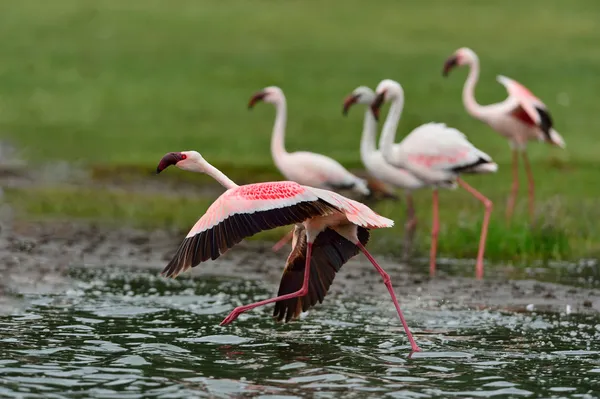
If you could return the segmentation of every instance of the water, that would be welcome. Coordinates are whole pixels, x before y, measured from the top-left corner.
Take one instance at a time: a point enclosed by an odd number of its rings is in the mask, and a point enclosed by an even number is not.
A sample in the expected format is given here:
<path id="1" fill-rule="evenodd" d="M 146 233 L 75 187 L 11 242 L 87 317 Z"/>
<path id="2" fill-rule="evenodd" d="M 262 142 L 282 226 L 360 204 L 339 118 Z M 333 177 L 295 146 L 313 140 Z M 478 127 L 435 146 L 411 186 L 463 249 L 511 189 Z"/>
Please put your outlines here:
<path id="1" fill-rule="evenodd" d="M 0 397 L 25 398 L 142 398 L 245 397 L 276 398 L 382 397 L 399 398 L 469 397 L 495 397 L 591 398 L 600 396 L 600 317 L 596 315 L 515 313 L 473 310 L 445 305 L 407 308 L 406 315 L 424 352 L 410 355 L 409 347 L 389 302 L 380 297 L 333 297 L 297 322 L 286 325 L 275 324 L 269 317 L 270 308 L 243 315 L 232 326 L 221 327 L 217 325 L 234 306 L 268 297 L 273 289 L 260 283 L 220 278 L 181 278 L 177 280 L 163 280 L 150 271 L 124 271 L 109 268 L 91 271 L 83 269 L 73 271 L 69 283 L 45 294 L 27 294 L 15 299 L 11 313 L 0 317 Z"/>

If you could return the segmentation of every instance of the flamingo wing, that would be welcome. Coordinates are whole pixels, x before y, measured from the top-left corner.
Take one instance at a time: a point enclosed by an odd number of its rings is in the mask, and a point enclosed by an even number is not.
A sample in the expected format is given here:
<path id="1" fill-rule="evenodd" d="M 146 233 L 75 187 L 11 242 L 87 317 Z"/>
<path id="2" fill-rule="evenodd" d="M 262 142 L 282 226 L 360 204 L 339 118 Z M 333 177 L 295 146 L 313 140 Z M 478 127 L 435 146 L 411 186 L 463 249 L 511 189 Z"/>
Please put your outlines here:
<path id="1" fill-rule="evenodd" d="M 309 218 L 328 215 L 339 211 L 335 206 L 325 201 L 309 189 L 296 183 L 283 181 L 245 185 L 228 190 L 217 199 L 191 229 L 173 257 L 162 273 L 165 277 L 173 277 L 209 259 L 214 260 L 243 239 L 265 230 L 302 222 Z"/>
<path id="2" fill-rule="evenodd" d="M 524 123 L 530 126 L 537 126 L 543 131 L 547 139 L 550 140 L 550 130 L 554 124 L 545 104 L 538 98 L 527 88 L 516 81 L 504 76 L 498 75 L 497 81 L 505 86 L 510 97 L 515 100 L 515 106 L 511 112 L 511 116 L 520 120 Z"/>
<path id="3" fill-rule="evenodd" d="M 318 303 L 322 303 L 337 273 L 348 260 L 358 254 L 359 248 L 333 230 L 328 228 L 316 237 L 313 247 L 311 259 L 308 295 L 277 302 L 274 308 L 273 317 L 278 321 L 283 321 L 287 322 L 298 317 L 302 311 L 306 311 Z M 307 249 L 306 234 L 302 225 L 296 225 L 294 236 L 295 245 L 288 258 L 279 286 L 278 296 L 296 292 L 301 289 L 303 283 Z M 358 227 L 358 240 L 365 246 L 369 239 L 369 229 Z"/>
<path id="4" fill-rule="evenodd" d="M 309 186 L 325 188 L 335 190 L 342 190 L 353 189 L 365 195 L 370 194 L 365 180 L 358 177 L 353 174 L 337 161 L 327 156 L 321 154 L 304 151 L 299 151 L 289 154 L 289 164 L 283 165 L 286 169 L 286 175 L 295 176 L 292 180 L 297 181 Z"/>
<path id="5" fill-rule="evenodd" d="M 491 157 L 478 149 L 471 144 L 463 133 L 442 123 L 428 123 L 415 128 L 400 144 L 400 149 L 408 159 L 407 167 L 411 167 L 408 163 L 415 165 L 419 168 L 453 172 L 462 172 L 486 163 L 492 163 Z"/>

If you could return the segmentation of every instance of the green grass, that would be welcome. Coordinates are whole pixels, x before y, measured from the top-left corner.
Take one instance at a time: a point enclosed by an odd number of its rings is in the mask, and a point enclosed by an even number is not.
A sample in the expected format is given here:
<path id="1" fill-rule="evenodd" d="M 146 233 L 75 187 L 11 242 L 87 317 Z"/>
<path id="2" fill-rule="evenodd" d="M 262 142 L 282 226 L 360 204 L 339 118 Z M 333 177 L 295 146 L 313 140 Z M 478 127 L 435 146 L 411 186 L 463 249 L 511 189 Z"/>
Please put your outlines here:
<path id="1" fill-rule="evenodd" d="M 92 166 L 98 179 L 122 174 L 130 166 L 132 175 L 151 171 L 165 151 L 196 149 L 217 166 L 244 182 L 278 178 L 268 150 L 274 110 L 264 103 L 249 113 L 246 106 L 249 95 L 267 85 L 280 85 L 287 94 L 289 110 L 288 150 L 313 150 L 329 155 L 351 168 L 360 167 L 358 149 L 362 112 L 354 111 L 347 119 L 341 116 L 341 100 L 360 83 L 375 86 L 382 78 L 393 78 L 403 83 L 407 101 L 399 131 L 400 135 L 427 121 L 443 121 L 464 131 L 475 145 L 492 155 L 501 166 L 498 175 L 469 178 L 469 182 L 496 201 L 487 255 L 496 259 L 569 258 L 596 255 L 600 236 L 595 225 L 600 187 L 597 183 L 599 143 L 596 137 L 600 122 L 597 116 L 600 61 L 599 3 L 595 1 L 532 0 L 516 5 L 509 1 L 442 0 L 365 2 L 356 0 L 308 1 L 243 0 L 221 1 L 55 0 L 51 2 L 26 0 L 0 3 L 0 134 L 18 145 L 24 157 L 35 164 L 59 158 Z M 440 77 L 443 60 L 461 45 L 475 49 L 481 58 L 482 72 L 476 95 L 482 104 L 503 100 L 505 89 L 494 80 L 501 73 L 525 83 L 550 106 L 557 128 L 567 140 L 566 152 L 534 142 L 529 150 L 537 180 L 539 215 L 534 229 L 526 225 L 526 205 L 521 202 L 514 223 L 508 228 L 502 217 L 510 180 L 510 152 L 504 139 L 465 113 L 459 96 L 467 71 L 459 70 L 446 79 Z M 58 189 L 33 193 L 15 192 L 10 195 L 25 212 L 80 217 L 111 217 L 143 224 L 148 220 L 183 227 L 191 224 L 204 208 L 157 197 L 152 200 L 120 194 L 99 202 L 103 194 Z M 447 255 L 472 256 L 476 250 L 476 235 L 482 207 L 461 191 L 441 194 L 442 222 L 441 251 Z M 422 247 L 427 243 L 430 196 L 426 190 L 417 195 Z M 401 225 L 392 232 L 378 234 L 373 244 L 380 249 L 395 249 Z M 402 206 L 383 203 L 377 209 L 402 224 Z"/>

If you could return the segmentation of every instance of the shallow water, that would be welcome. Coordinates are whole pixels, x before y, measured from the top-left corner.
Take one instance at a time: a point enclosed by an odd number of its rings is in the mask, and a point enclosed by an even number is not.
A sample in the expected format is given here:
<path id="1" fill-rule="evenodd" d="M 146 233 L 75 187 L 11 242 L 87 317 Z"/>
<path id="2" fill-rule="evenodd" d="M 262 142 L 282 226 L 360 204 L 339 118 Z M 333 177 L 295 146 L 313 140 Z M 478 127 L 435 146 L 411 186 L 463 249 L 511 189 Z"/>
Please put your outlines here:
<path id="1" fill-rule="evenodd" d="M 109 268 L 101 270 L 72 270 L 69 282 L 43 294 L 26 294 L 14 299 L 10 314 L 0 317 L 0 397 L 31 398 L 97 398 L 284 397 L 378 397 L 405 398 L 456 397 L 529 397 L 592 398 L 600 395 L 600 319 L 599 315 L 514 313 L 467 309 L 440 302 L 437 306 L 406 306 L 405 313 L 423 352 L 410 355 L 409 346 L 389 301 L 382 297 L 335 295 L 297 322 L 286 325 L 275 324 L 269 317 L 270 308 L 251 312 L 229 326 L 221 327 L 217 325 L 234 306 L 270 296 L 273 288 L 260 283 L 220 278 L 181 278 L 174 280 L 161 279 L 152 271 L 135 270 L 126 272 Z"/>

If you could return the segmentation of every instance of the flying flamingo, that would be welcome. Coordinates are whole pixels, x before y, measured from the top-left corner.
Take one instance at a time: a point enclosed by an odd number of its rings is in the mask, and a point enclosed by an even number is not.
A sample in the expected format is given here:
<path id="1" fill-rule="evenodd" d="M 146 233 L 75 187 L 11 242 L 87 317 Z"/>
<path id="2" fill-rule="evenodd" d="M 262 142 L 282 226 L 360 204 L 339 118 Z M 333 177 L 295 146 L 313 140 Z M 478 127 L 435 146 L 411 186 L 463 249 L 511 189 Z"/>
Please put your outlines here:
<path id="1" fill-rule="evenodd" d="M 407 216 L 405 225 L 404 244 L 404 259 L 407 259 L 411 248 L 417 221 L 413 203 L 412 190 L 418 189 L 424 187 L 425 183 L 408 170 L 391 165 L 385 160 L 381 151 L 377 149 L 376 138 L 377 123 L 371 109 L 367 108 L 364 118 L 363 129 L 360 146 L 361 159 L 368 172 L 374 177 L 394 187 L 405 189 L 405 193 L 407 208 Z M 347 115 L 349 108 L 354 104 L 365 104 L 370 105 L 375 99 L 375 94 L 373 90 L 365 86 L 359 86 L 344 100 L 343 115 Z M 389 113 L 388 118 L 392 117 Z"/>
<path id="2" fill-rule="evenodd" d="M 285 95 L 279 87 L 269 86 L 254 94 L 250 100 L 248 106 L 251 110 L 258 101 L 263 101 L 275 105 L 276 113 L 271 142 L 271 151 L 274 162 L 277 168 L 286 179 L 307 186 L 330 190 L 348 189 L 365 196 L 370 194 L 367 182 L 351 173 L 338 162 L 331 158 L 321 154 L 305 151 L 287 152 L 284 144 L 287 119 L 287 107 Z M 293 237 L 291 231 L 272 247 L 276 252 Z"/>
<path id="3" fill-rule="evenodd" d="M 275 302 L 287 301 L 303 297 L 309 293 L 311 258 L 314 243 L 324 231 L 331 230 L 352 243 L 366 256 L 382 277 L 391 297 L 401 322 L 408 337 L 413 351 L 420 350 L 410 332 L 395 295 L 389 275 L 381 268 L 365 247 L 360 237 L 368 229 L 393 227 L 393 221 L 377 214 L 365 205 L 330 191 L 302 185 L 289 181 L 260 183 L 238 186 L 224 174 L 209 163 L 197 151 L 169 152 L 161 160 L 157 168 L 157 174 L 172 164 L 184 170 L 208 174 L 227 189 L 208 209 L 192 228 L 165 269 L 161 273 L 168 277 L 173 277 L 209 259 L 214 260 L 243 239 L 265 230 L 295 224 L 295 229 L 303 228 L 306 241 L 306 250 L 303 280 L 300 290 L 236 308 L 222 321 L 221 325 L 229 324 L 245 311 Z M 294 291 L 282 283 L 281 291 Z M 283 309 L 276 310 L 276 316 L 290 307 Z"/>
<path id="4" fill-rule="evenodd" d="M 519 184 L 518 179 L 518 153 L 521 152 L 528 180 L 529 214 L 533 219 L 534 211 L 534 180 L 526 150 L 527 141 L 538 140 L 563 148 L 566 146 L 562 137 L 553 127 L 553 122 L 546 106 L 542 101 L 533 95 L 531 91 L 519 83 L 504 76 L 498 76 L 497 81 L 506 87 L 508 94 L 508 98 L 500 103 L 482 106 L 475 99 L 474 92 L 479 76 L 480 66 L 478 57 L 474 51 L 468 48 L 461 48 L 445 61 L 443 73 L 446 77 L 455 66 L 469 65 L 470 70 L 463 89 L 462 97 L 465 108 L 469 114 L 487 124 L 509 140 L 512 151 L 512 169 L 513 181 L 506 211 L 506 217 L 510 219 L 513 212 Z"/>
<path id="5" fill-rule="evenodd" d="M 406 168 L 434 188 L 433 195 L 433 216 L 432 239 L 430 255 L 430 274 L 434 276 L 436 265 L 437 241 L 439 229 L 438 200 L 438 188 L 455 188 L 457 183 L 464 188 L 484 204 L 485 210 L 476 264 L 476 278 L 483 279 L 483 260 L 489 220 L 492 208 L 492 202 L 460 178 L 461 173 L 489 173 L 497 171 L 497 166 L 488 155 L 474 147 L 460 131 L 440 123 L 427 123 L 416 128 L 398 144 L 394 143 L 396 131 L 404 104 L 404 93 L 400 83 L 387 79 L 380 82 L 376 91 L 376 98 L 370 107 L 377 118 L 383 102 L 391 101 L 390 114 L 383 128 L 379 146 L 387 162 L 396 166 Z"/>

